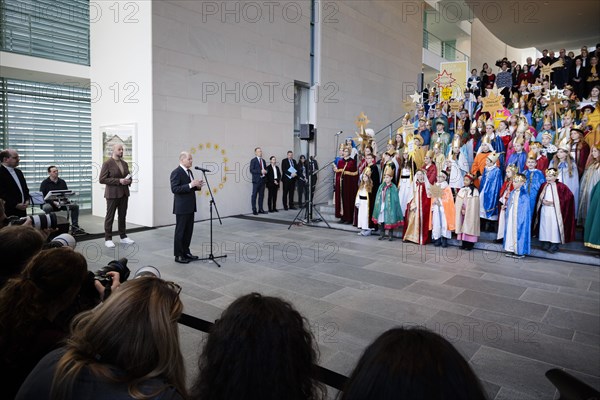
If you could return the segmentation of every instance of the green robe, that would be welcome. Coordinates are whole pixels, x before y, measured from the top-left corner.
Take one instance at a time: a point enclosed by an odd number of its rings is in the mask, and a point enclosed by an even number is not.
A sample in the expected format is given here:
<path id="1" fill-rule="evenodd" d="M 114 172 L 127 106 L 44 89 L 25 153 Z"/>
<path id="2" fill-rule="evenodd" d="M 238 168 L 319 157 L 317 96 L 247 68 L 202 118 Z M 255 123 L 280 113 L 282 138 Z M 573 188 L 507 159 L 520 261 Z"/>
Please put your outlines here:
<path id="1" fill-rule="evenodd" d="M 600 250 L 600 182 L 595 185 L 595 186 L 591 193 L 590 202 L 588 210 L 588 214 L 585 221 L 584 236 L 584 244 L 589 247 Z"/>
<path id="2" fill-rule="evenodd" d="M 398 189 L 393 183 L 386 187 L 386 183 L 382 183 L 378 189 L 373 209 L 372 217 L 373 223 L 383 224 L 385 229 L 394 229 L 400 227 L 402 224 L 403 218 L 399 200 Z M 385 202 L 384 213 L 384 220 L 380 221 L 378 220 L 381 210 L 383 188 L 386 188 L 384 202 Z"/>

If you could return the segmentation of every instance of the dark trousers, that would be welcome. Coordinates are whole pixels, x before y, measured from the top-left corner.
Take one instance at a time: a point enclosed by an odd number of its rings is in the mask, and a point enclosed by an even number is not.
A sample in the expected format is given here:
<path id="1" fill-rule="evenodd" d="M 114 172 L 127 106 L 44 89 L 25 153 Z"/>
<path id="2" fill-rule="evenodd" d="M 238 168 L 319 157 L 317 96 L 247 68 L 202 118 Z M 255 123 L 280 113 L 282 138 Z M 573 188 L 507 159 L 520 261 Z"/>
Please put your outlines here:
<path id="1" fill-rule="evenodd" d="M 300 180 L 298 180 L 298 202 L 300 207 L 302 207 L 304 203 L 302 202 L 307 201 L 308 201 L 308 183 L 304 181 Z"/>
<path id="2" fill-rule="evenodd" d="M 253 183 L 253 188 L 251 198 L 252 208 L 253 212 L 257 211 L 256 201 L 258 196 L 258 211 L 263 211 L 264 195 L 265 183 L 264 178 L 261 178 L 261 181 L 257 183 Z"/>
<path id="3" fill-rule="evenodd" d="M 188 214 L 176 214 L 176 223 L 174 239 L 174 256 L 178 256 L 183 257 L 188 254 L 191 254 L 189 246 L 190 246 L 192 236 L 193 232 L 194 222 L 194 213 Z"/>
<path id="4" fill-rule="evenodd" d="M 118 212 L 118 232 L 121 238 L 127 237 L 126 232 L 126 218 L 128 203 L 128 195 L 120 198 L 107 199 L 107 211 L 105 219 L 104 227 L 105 233 L 105 240 L 112 240 L 112 227 L 114 219 L 115 212 Z"/>
<path id="5" fill-rule="evenodd" d="M 277 194 L 279 187 L 278 185 L 268 186 L 268 211 L 272 211 L 276 210 Z"/>
<path id="6" fill-rule="evenodd" d="M 287 209 L 288 207 L 288 201 L 289 203 L 289 207 L 293 207 L 294 203 L 293 200 L 294 196 L 295 184 L 296 184 L 295 180 L 284 179 L 283 181 L 282 179 L 283 185 L 283 189 L 282 200 L 284 208 Z"/>
<path id="7" fill-rule="evenodd" d="M 50 203 L 45 203 L 42 207 L 43 211 L 47 214 L 51 212 L 62 211 L 60 210 L 65 210 L 69 209 L 71 220 L 71 225 L 78 227 L 79 208 L 79 204 L 69 204 L 67 207 L 66 205 L 59 208 L 54 208 Z"/>

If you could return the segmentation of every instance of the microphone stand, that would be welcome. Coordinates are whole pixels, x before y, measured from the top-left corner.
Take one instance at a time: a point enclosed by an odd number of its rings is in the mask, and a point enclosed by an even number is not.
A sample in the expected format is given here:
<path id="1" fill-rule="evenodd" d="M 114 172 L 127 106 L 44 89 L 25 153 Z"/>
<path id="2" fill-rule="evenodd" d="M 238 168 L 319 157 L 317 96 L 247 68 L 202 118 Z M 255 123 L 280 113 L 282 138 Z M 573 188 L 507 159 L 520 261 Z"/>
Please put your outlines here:
<path id="1" fill-rule="evenodd" d="M 313 176 L 316 177 L 318 173 L 326 168 L 330 167 L 330 165 L 334 163 L 332 162 L 326 165 L 320 169 L 313 171 L 309 174 L 308 185 L 308 199 L 300 208 L 299 212 L 291 223 L 288 227 L 288 230 L 299 221 L 302 223 L 310 224 L 312 222 L 325 222 L 328 228 L 332 229 L 328 222 L 322 215 L 317 208 L 315 208 L 313 203 L 312 188 L 312 182 Z M 319 220 L 311 218 L 313 211 L 317 213 L 321 219 Z M 305 216 L 304 220 L 300 219 L 299 217 L 302 212 L 305 212 Z M 310 160 L 310 146 L 307 152 Z M 306 168 L 307 174 L 309 169 L 310 168 Z"/>
<path id="2" fill-rule="evenodd" d="M 215 260 L 221 258 L 225 258 L 228 256 L 226 255 L 215 256 L 213 253 L 213 246 L 214 248 L 213 239 L 213 206 L 215 210 L 220 224 L 222 226 L 222 221 L 218 211 L 214 197 L 208 179 L 204 170 L 202 170 L 203 175 L 211 198 L 210 203 L 210 253 L 207 257 L 198 259 L 201 261 L 207 260 L 210 262 L 214 262 L 220 269 L 221 265 Z"/>

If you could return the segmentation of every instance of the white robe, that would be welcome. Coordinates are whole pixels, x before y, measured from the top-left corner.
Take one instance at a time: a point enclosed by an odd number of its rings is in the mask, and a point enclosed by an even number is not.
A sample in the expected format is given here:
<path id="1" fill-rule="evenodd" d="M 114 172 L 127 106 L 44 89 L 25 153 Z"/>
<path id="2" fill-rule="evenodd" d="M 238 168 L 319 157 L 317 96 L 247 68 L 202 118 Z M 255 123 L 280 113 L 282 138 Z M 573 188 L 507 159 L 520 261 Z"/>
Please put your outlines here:
<path id="1" fill-rule="evenodd" d="M 511 204 L 511 207 L 506 209 L 507 214 L 506 227 L 506 236 L 504 240 L 504 251 L 510 252 L 517 253 L 517 244 L 518 236 L 517 227 L 518 229 L 517 210 L 518 209 L 520 190 L 513 194 L 513 200 Z"/>
<path id="2" fill-rule="evenodd" d="M 356 207 L 358 208 L 357 225 L 358 229 L 366 230 L 370 229 L 369 226 L 369 206 L 368 193 L 366 189 L 363 187 L 358 190 L 356 201 Z M 360 199 L 361 195 L 363 197 L 367 197 L 367 199 Z"/>
<path id="3" fill-rule="evenodd" d="M 579 176 L 577 167 L 572 160 L 572 176 L 569 176 L 568 167 L 566 162 L 562 162 L 557 165 L 556 166 L 553 159 L 549 166 L 558 169 L 558 181 L 566 185 L 570 189 L 574 196 L 575 210 L 575 216 L 577 216 L 579 203 Z"/>
<path id="4" fill-rule="evenodd" d="M 551 206 L 542 205 L 540 213 L 539 240 L 543 242 L 561 243 L 561 239 L 560 230 L 557 218 L 555 207 L 560 207 L 560 204 L 555 204 Z M 550 184 L 545 185 L 545 193 L 540 195 L 543 196 L 543 200 L 554 201 Z"/>
<path id="5" fill-rule="evenodd" d="M 411 169 L 406 167 L 401 169 L 398 187 L 398 191 L 399 201 L 403 217 L 406 215 L 406 209 L 408 202 L 412 199 L 413 195 L 413 186 L 411 178 L 402 178 L 402 176 L 411 176 Z"/>

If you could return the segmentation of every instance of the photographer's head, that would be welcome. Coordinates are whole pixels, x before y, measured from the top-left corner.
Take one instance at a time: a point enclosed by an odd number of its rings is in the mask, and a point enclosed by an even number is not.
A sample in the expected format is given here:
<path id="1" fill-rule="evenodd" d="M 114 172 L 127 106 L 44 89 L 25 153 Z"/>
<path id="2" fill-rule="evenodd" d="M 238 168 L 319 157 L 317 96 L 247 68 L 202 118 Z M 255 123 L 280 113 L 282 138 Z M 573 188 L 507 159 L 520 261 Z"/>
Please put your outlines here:
<path id="1" fill-rule="evenodd" d="M 257 293 L 252 293 L 236 299 L 215 323 L 211 330 L 199 360 L 199 374 L 192 389 L 193 398 L 213 399 L 260 398 L 264 400 L 274 399 L 323 399 L 326 391 L 313 377 L 318 355 L 312 334 L 307 321 L 291 304 L 279 298 L 263 296 Z"/>
<path id="2" fill-rule="evenodd" d="M 179 297 L 180 287 L 176 284 L 152 277 L 142 277 L 122 284 L 99 308 L 81 314 L 74 320 L 71 338 L 67 342 L 65 354 L 58 363 L 53 386 L 53 398 L 67 398 L 73 384 L 77 377 L 84 367 L 88 367 L 93 375 L 115 382 L 120 381 L 126 376 L 129 394 L 137 398 L 141 395 L 144 381 L 155 378 L 164 379 L 167 383 L 156 390 L 161 391 L 171 385 L 185 396 L 185 376 L 183 358 L 180 349 L 178 329 L 178 320 L 184 307 Z"/>
<path id="3" fill-rule="evenodd" d="M 21 272 L 27 261 L 37 254 L 41 250 L 45 240 L 40 231 L 30 226 L 10 226 L 0 230 L 0 255 L 3 260 L 3 266 L 0 270 L 0 288 L 3 286 L 5 281 L 11 277 Z"/>

